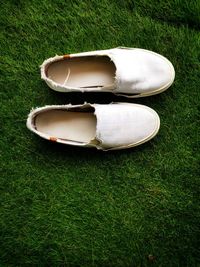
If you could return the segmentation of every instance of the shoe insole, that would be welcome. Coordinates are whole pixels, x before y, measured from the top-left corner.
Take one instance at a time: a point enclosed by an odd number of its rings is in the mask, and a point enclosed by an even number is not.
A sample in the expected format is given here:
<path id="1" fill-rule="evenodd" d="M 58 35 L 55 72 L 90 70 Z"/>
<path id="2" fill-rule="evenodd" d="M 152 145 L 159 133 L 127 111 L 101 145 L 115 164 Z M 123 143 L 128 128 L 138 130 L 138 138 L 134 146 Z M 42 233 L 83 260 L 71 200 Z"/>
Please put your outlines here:
<path id="1" fill-rule="evenodd" d="M 90 56 L 92 57 L 87 57 L 71 58 L 58 61 L 51 63 L 48 68 L 47 73 L 48 78 L 61 85 L 65 85 L 69 87 L 74 87 L 78 88 L 91 87 L 91 91 L 95 87 L 99 87 L 110 86 L 114 84 L 115 75 L 116 69 L 114 64 L 109 57 L 105 56 Z"/>
<path id="2" fill-rule="evenodd" d="M 96 133 L 96 117 L 94 113 L 84 112 L 71 112 L 63 110 L 52 110 L 46 111 L 41 113 L 37 115 L 35 119 L 35 123 L 36 129 L 40 132 L 44 133 L 52 137 L 60 138 L 73 141 L 82 142 L 90 142 L 95 137 Z"/>

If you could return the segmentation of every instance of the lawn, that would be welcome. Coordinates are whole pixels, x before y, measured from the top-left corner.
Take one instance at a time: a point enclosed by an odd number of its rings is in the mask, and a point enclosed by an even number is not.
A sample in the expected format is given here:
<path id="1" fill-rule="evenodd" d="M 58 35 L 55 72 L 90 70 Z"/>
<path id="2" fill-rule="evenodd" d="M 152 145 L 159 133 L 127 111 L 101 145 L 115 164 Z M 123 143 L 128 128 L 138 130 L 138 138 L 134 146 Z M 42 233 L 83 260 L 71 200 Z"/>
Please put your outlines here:
<path id="1" fill-rule="evenodd" d="M 1 107 L 0 111 L 1 133 L 0 217 L 0 266 L 82 266 L 86 267 L 117 266 L 173 266 L 200 266 L 200 174 L 199 170 L 200 154 L 199 140 L 200 72 L 200 0 L 189 0 L 137 0 L 68 1 L 9 0 L 0 2 L 1 43 L 0 90 Z M 176 79 L 171 88 L 162 94 L 146 98 L 131 100 L 105 94 L 85 94 L 73 93 L 65 94 L 53 92 L 40 78 L 39 65 L 47 58 L 52 56 L 101 49 L 113 48 L 118 46 L 138 47 L 155 51 L 167 57 L 174 65 L 176 72 Z M 149 142 L 136 148 L 122 151 L 105 152 L 61 145 L 43 140 L 26 129 L 26 118 L 31 108 L 50 104 L 81 103 L 85 101 L 92 103 L 109 103 L 113 101 L 121 101 L 145 104 L 156 110 L 161 117 L 161 128 L 159 134 Z"/>

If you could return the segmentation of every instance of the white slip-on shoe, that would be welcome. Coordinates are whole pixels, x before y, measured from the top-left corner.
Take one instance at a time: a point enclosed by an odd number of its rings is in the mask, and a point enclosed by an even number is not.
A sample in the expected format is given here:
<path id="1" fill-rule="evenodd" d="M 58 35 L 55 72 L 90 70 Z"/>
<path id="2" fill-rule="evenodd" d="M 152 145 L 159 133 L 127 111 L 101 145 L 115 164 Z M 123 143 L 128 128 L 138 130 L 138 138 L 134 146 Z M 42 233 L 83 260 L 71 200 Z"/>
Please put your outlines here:
<path id="1" fill-rule="evenodd" d="M 99 104 L 92 104 L 87 103 L 80 105 L 59 105 L 49 106 L 33 109 L 30 113 L 27 120 L 27 126 L 31 131 L 48 140 L 64 144 L 85 147 L 95 147 L 102 150 L 111 150 L 124 149 L 136 146 L 146 142 L 153 138 L 157 133 L 160 126 L 160 122 L 158 114 L 152 109 L 146 106 L 137 104 L 123 103 Z"/>
<path id="2" fill-rule="evenodd" d="M 116 48 L 107 50 L 103 50 L 58 56 L 53 57 L 45 60 L 41 66 L 41 78 L 47 83 L 49 87 L 57 91 L 62 92 L 108 92 L 133 98 L 134 97 L 141 97 L 148 96 L 160 93 L 166 90 L 173 83 L 175 76 L 175 72 L 173 66 L 170 61 L 163 56 L 160 55 L 151 51 L 137 48 L 127 48 Z"/>

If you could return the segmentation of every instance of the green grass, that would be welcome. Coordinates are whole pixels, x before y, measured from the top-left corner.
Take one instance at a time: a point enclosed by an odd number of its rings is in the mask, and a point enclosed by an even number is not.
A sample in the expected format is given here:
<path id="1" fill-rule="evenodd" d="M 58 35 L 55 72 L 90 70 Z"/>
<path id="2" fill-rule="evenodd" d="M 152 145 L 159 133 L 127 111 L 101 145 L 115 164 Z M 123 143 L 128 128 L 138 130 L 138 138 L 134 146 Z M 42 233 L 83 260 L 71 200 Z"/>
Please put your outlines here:
<path id="1" fill-rule="evenodd" d="M 196 0 L 187 1 L 173 0 L 152 1 L 140 0 L 134 2 L 130 0 L 72 1 L 7 0 L 2 2 L 0 11 L 1 31 L 0 35 L 1 47 L 0 90 L 1 104 L 0 115 L 1 129 L 0 222 L 0 266 L 131 266 L 200 266 L 199 242 L 200 238 L 200 201 L 199 142 L 200 64 L 200 2 Z M 129 100 L 104 94 L 62 94 L 51 91 L 40 78 L 39 66 L 45 58 L 60 54 L 110 48 L 117 46 L 139 47 L 152 50 L 166 56 L 173 63 L 176 70 L 176 80 L 172 87 L 161 95 L 130 101 L 148 105 L 157 111 L 161 119 L 161 128 L 159 134 L 151 141 L 137 148 L 121 151 L 104 153 L 98 151 L 54 144 L 41 139 L 27 130 L 25 124 L 27 115 L 32 107 L 55 104 L 92 102 L 107 103 L 114 101 L 129 101 Z"/>

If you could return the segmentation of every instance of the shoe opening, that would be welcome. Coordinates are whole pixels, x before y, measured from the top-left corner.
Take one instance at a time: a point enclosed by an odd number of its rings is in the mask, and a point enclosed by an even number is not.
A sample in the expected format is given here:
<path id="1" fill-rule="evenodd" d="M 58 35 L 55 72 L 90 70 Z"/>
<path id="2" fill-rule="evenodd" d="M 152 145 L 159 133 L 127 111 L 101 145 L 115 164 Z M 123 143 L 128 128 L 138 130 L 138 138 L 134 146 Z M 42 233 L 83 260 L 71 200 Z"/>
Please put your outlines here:
<path id="1" fill-rule="evenodd" d="M 87 56 L 85 57 L 80 57 L 64 58 L 61 60 L 56 61 L 49 64 L 46 70 L 46 75 L 48 78 L 61 86 L 71 87 L 72 88 L 85 88 L 93 90 L 96 88 L 101 88 L 106 87 L 110 88 L 114 87 L 115 79 L 116 68 L 114 64 L 108 56 Z"/>
<path id="2" fill-rule="evenodd" d="M 52 109 L 41 112 L 35 116 L 34 121 L 34 126 L 37 131 L 46 135 L 50 139 L 52 138 L 78 142 L 81 143 L 88 143 L 95 139 L 96 133 L 96 126 L 97 122 L 93 106 L 88 108 L 82 109 L 78 108 L 70 109 L 70 111 L 66 109 Z"/>

